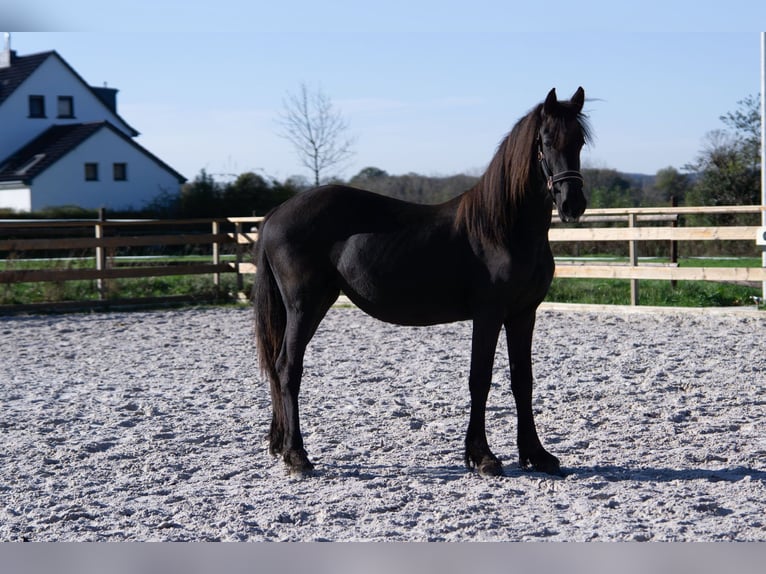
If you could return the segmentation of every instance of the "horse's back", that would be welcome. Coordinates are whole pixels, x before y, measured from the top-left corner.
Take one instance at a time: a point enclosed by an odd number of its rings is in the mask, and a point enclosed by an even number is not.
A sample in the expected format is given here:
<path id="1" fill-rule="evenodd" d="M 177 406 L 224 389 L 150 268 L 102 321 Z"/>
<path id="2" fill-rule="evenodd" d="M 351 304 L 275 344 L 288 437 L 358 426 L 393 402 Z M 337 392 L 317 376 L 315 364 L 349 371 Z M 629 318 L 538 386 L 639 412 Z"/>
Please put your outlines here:
<path id="1" fill-rule="evenodd" d="M 371 233 L 393 229 L 410 221 L 428 219 L 428 212 L 433 211 L 433 206 L 414 204 L 364 190 L 342 185 L 328 185 L 315 188 L 299 194 L 277 208 L 268 218 L 264 226 L 264 233 L 274 233 L 267 228 L 279 228 L 280 234 L 286 233 L 293 237 L 303 237 L 310 236 L 312 242 L 321 241 L 325 237 L 336 241 L 340 238 L 360 233 Z"/>

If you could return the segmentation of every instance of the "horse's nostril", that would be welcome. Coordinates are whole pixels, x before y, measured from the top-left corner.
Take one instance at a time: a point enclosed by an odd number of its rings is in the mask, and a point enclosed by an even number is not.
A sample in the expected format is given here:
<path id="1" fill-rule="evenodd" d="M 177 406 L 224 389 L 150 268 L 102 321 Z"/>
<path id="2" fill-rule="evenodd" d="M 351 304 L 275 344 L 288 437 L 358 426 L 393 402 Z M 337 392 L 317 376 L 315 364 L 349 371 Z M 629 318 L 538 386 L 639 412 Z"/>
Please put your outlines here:
<path id="1" fill-rule="evenodd" d="M 584 197 L 580 196 L 573 197 L 569 196 L 562 199 L 561 210 L 562 215 L 566 216 L 566 219 L 572 221 L 577 219 L 584 213 L 586 205 Z"/>

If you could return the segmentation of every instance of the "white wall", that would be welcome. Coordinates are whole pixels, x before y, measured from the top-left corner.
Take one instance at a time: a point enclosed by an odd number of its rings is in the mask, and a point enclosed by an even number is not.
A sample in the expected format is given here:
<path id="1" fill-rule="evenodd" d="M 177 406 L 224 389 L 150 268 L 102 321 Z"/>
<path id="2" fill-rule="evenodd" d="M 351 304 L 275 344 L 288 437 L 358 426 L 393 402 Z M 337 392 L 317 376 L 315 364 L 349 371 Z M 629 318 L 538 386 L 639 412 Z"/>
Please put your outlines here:
<path id="1" fill-rule="evenodd" d="M 21 186 L 17 188 L 0 188 L 0 208 L 8 208 L 20 212 L 31 211 L 31 197 L 30 188 Z"/>
<path id="2" fill-rule="evenodd" d="M 33 180 L 32 210 L 64 205 L 78 205 L 85 208 L 139 209 L 164 191 L 176 193 L 181 185 L 176 178 L 134 146 L 107 128 L 102 128 L 70 153 Z M 99 163 L 99 181 L 85 181 L 85 163 Z M 113 166 L 114 162 L 127 164 L 127 181 L 113 181 Z"/>
<path id="3" fill-rule="evenodd" d="M 108 109 L 69 69 L 58 57 L 51 55 L 38 68 L 35 72 L 4 101 L 0 109 L 0 161 L 20 148 L 53 124 L 81 123 L 107 120 L 128 135 L 131 133 L 127 125 Z M 29 118 L 29 95 L 43 95 L 45 99 L 46 118 Z M 74 118 L 57 118 L 58 96 L 72 96 L 74 100 Z"/>

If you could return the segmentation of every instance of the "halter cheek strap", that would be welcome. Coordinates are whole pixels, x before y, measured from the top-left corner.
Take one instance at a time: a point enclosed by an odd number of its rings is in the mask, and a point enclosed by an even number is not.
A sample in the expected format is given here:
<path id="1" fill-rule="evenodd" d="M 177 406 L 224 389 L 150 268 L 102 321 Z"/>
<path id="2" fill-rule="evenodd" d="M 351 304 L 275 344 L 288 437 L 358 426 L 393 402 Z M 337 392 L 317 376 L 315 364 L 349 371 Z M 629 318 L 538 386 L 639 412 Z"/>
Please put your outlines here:
<path id="1" fill-rule="evenodd" d="M 546 179 L 547 187 L 555 201 L 555 195 L 554 184 L 568 180 L 577 180 L 584 184 L 584 179 L 582 175 L 579 171 L 569 170 L 553 174 L 543 152 L 541 139 L 538 137 L 538 158 L 544 175 Z"/>

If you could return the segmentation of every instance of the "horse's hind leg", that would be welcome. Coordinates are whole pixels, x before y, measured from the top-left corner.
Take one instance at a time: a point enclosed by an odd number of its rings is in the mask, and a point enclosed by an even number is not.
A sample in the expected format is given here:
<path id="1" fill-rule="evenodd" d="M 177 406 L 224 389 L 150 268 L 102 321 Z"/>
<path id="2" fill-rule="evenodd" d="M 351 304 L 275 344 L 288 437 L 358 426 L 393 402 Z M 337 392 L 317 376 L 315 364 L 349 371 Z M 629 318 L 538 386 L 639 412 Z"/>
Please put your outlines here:
<path id="1" fill-rule="evenodd" d="M 321 320 L 337 297 L 339 292 L 325 289 L 324 293 L 314 293 L 308 301 L 304 301 L 299 304 L 287 305 L 287 321 L 284 339 L 276 367 L 279 378 L 284 425 L 282 432 L 282 443 L 280 451 L 286 464 L 292 473 L 303 473 L 311 471 L 313 467 L 305 449 L 300 428 L 298 399 L 303 371 L 303 362 L 306 348 L 314 334 Z M 272 422 L 272 432 L 276 423 Z"/>

